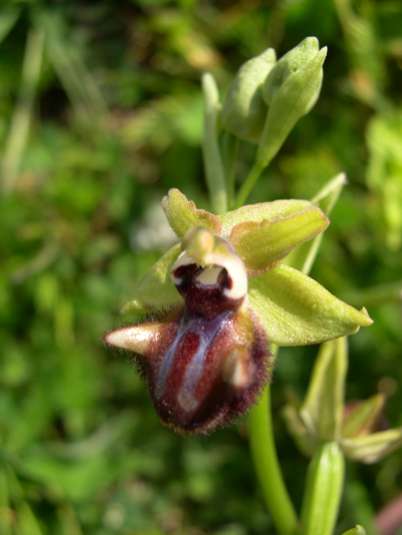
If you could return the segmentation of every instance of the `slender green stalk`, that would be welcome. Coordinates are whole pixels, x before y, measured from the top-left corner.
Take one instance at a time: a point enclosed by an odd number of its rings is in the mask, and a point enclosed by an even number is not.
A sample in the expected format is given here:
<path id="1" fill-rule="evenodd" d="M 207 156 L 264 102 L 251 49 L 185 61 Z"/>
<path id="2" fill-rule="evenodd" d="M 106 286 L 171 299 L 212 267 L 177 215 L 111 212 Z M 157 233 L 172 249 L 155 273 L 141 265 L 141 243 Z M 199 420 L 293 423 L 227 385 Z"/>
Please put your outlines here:
<path id="1" fill-rule="evenodd" d="M 265 502 L 272 516 L 272 519 L 279 535 L 290 535 L 294 534 L 298 524 L 297 517 L 285 486 L 278 459 L 274 440 L 271 410 L 270 387 L 267 385 L 257 405 L 252 408 L 249 415 L 249 434 L 251 451 L 257 475 L 262 491 Z"/>
<path id="2" fill-rule="evenodd" d="M 211 202 L 214 211 L 219 214 L 226 213 L 228 204 L 224 170 L 218 142 L 217 129 L 217 118 L 220 106 L 218 90 L 214 79 L 211 74 L 207 73 L 203 75 L 202 82 L 204 97 L 204 122 L 203 151 L 206 179 L 209 190 Z"/>
<path id="3" fill-rule="evenodd" d="M 246 201 L 258 180 L 265 166 L 257 161 L 253 166 L 250 171 L 248 175 L 242 185 L 239 191 L 236 201 L 236 207 L 239 207 L 245 204 Z"/>
<path id="4" fill-rule="evenodd" d="M 309 467 L 301 517 L 302 535 L 332 535 L 335 526 L 342 493 L 344 477 L 344 457 L 337 443 L 335 442 L 330 442 L 322 445 L 315 453 Z"/>
<path id="5" fill-rule="evenodd" d="M 227 132 L 223 135 L 222 149 L 227 189 L 228 201 L 228 206 L 230 210 L 233 207 L 235 198 L 235 186 L 236 170 L 238 159 L 240 140 Z"/>
<path id="6" fill-rule="evenodd" d="M 33 29 L 28 34 L 25 50 L 25 53 L 22 70 L 22 77 L 18 99 L 12 118 L 10 129 L 6 143 L 3 159 L 1 163 L 1 168 L 3 179 L 2 187 L 4 192 L 10 192 L 14 187 L 20 168 L 21 161 L 26 144 L 28 136 L 34 102 L 40 75 L 43 57 L 44 43 L 44 35 L 41 30 Z"/>

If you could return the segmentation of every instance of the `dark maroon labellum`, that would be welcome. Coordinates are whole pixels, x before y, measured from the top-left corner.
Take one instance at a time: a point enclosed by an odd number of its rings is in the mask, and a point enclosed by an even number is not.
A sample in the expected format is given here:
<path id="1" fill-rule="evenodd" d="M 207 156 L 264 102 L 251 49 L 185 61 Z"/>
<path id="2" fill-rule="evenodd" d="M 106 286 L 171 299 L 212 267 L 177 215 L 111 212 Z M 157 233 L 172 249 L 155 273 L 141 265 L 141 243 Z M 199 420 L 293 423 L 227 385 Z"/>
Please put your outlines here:
<path id="1" fill-rule="evenodd" d="M 154 405 L 162 421 L 179 432 L 190 433 L 205 433 L 230 422 L 237 416 L 245 412 L 255 400 L 261 388 L 268 378 L 268 361 L 269 355 L 266 338 L 256 319 L 244 302 L 245 296 L 232 298 L 230 291 L 233 285 L 232 278 L 225 268 L 203 268 L 188 261 L 174 269 L 172 276 L 179 291 L 183 296 L 186 305 L 181 312 L 167 318 L 163 324 L 143 323 L 143 329 L 150 329 L 157 325 L 157 334 L 151 336 L 140 352 L 146 358 L 141 358 L 140 365 L 145 373 Z M 106 342 L 128 348 L 128 344 L 116 344 L 112 338 L 119 334 L 130 336 L 130 330 L 140 333 L 141 324 L 112 332 L 106 338 Z"/>

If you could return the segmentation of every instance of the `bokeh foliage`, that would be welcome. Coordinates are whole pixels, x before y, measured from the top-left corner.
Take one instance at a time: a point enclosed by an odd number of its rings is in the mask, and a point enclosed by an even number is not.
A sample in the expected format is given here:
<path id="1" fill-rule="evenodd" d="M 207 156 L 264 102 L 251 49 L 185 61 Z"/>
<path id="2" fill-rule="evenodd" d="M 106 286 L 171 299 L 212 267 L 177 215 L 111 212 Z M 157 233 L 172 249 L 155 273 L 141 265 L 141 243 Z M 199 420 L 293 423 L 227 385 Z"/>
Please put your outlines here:
<path id="1" fill-rule="evenodd" d="M 201 534 L 237 535 L 273 533 L 268 515 L 261 504 L 248 451 L 244 422 L 206 438 L 180 438 L 160 425 L 150 405 L 144 385 L 126 356 L 105 350 L 101 334 L 120 323 L 119 310 L 140 277 L 171 240 L 155 204 L 170 186 L 178 187 L 201 205 L 208 206 L 200 150 L 202 131 L 201 72 L 211 70 L 224 90 L 240 64 L 270 45 L 282 53 L 310 34 L 329 47 L 322 95 L 312 114 L 301 120 L 253 194 L 253 202 L 286 197 L 309 198 L 333 175 L 344 169 L 350 182 L 334 211 L 313 276 L 338 295 L 368 308 L 376 324 L 352 338 L 348 399 L 365 398 L 379 390 L 388 395 L 387 419 L 394 425 L 402 425 L 402 331 L 401 327 L 402 243 L 402 4 L 397 0 L 322 0 L 233 2 L 146 0 L 110 2 L 7 0 L 0 7 L 0 131 L 2 196 L 0 202 L 0 439 L 0 533 L 24 535 L 49 534 Z M 360 522 L 372 532 L 371 517 L 402 487 L 402 452 L 398 451 L 376 466 L 349 465 L 340 529 Z M 299 504 L 306 464 L 285 430 L 280 411 L 291 392 L 303 393 L 317 348 L 282 349 L 274 378 L 273 392 L 279 452 L 292 495 Z M 244 178 L 251 155 L 245 146 L 236 172 Z"/>

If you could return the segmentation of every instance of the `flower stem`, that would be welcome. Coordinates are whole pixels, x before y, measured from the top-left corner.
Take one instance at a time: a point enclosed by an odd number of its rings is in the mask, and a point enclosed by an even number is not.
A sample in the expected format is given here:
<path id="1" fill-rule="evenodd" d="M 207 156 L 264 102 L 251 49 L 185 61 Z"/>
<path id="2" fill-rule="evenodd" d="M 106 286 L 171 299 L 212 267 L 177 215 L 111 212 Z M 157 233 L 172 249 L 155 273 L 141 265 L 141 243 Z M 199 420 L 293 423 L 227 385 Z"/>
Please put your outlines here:
<path id="1" fill-rule="evenodd" d="M 259 178 L 265 166 L 260 163 L 261 162 L 256 161 L 242 185 L 238 194 L 236 201 L 236 207 L 242 206 L 246 201 L 251 192 Z"/>
<path id="2" fill-rule="evenodd" d="M 344 457 L 337 443 L 333 442 L 329 442 L 322 445 L 316 452 L 310 464 L 308 472 L 306 489 L 302 509 L 301 522 L 303 535 L 332 535 L 336 522 L 342 492 L 344 477 Z"/>
<path id="3" fill-rule="evenodd" d="M 297 517 L 285 486 L 278 459 L 274 441 L 271 410 L 270 387 L 266 386 L 258 403 L 251 410 L 249 416 L 249 434 L 251 451 L 257 475 L 267 507 L 271 513 L 273 522 L 279 535 L 290 535 L 294 534 L 298 524 Z"/>
<path id="4" fill-rule="evenodd" d="M 203 147 L 203 152 L 207 186 L 208 186 L 212 207 L 215 212 L 219 214 L 223 214 L 227 211 L 228 203 L 224 169 L 219 147 L 217 131 L 217 120 L 220 106 L 218 89 L 214 79 L 211 74 L 207 73 L 202 76 L 202 83 L 204 98 L 204 124 Z"/>
<path id="5" fill-rule="evenodd" d="M 228 205 L 229 209 L 233 208 L 234 203 L 235 199 L 235 189 L 236 169 L 240 143 L 239 139 L 235 137 L 228 133 L 225 133 L 223 139 L 223 157 L 225 172 L 227 188 L 228 201 Z"/>

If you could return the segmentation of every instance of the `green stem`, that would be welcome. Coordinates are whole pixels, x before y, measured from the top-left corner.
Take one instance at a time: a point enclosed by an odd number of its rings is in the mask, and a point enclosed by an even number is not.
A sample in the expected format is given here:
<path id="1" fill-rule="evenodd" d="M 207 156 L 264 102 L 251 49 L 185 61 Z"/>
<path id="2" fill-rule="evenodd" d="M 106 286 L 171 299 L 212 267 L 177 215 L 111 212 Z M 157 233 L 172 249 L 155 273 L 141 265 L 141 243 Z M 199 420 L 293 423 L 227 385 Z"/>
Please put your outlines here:
<path id="1" fill-rule="evenodd" d="M 306 489 L 302 508 L 301 521 L 303 535 L 332 535 L 335 526 L 342 493 L 344 477 L 344 457 L 337 443 L 333 442 L 328 442 L 318 448 L 309 466 Z"/>
<path id="2" fill-rule="evenodd" d="M 204 121 L 203 152 L 206 178 L 213 210 L 219 214 L 226 213 L 228 204 L 224 169 L 219 147 L 217 129 L 217 119 L 220 107 L 218 90 L 214 79 L 211 74 L 207 73 L 202 76 L 202 83 L 204 98 Z"/>
<path id="3" fill-rule="evenodd" d="M 239 207 L 245 204 L 246 201 L 259 178 L 265 166 L 257 161 L 253 166 L 241 187 L 236 200 L 236 207 Z"/>
<path id="4" fill-rule="evenodd" d="M 229 149 L 227 171 L 227 184 L 229 203 L 229 208 L 232 208 L 235 200 L 235 190 L 236 168 L 237 162 L 240 142 L 238 138 L 232 138 Z"/>
<path id="5" fill-rule="evenodd" d="M 262 491 L 265 502 L 270 512 L 278 534 L 283 535 L 291 535 L 295 532 L 298 523 L 296 514 L 286 489 L 280 467 L 274 442 L 273 429 L 271 410 L 270 388 L 268 385 L 264 390 L 259 402 L 251 410 L 249 416 L 249 434 L 251 451 L 257 475 Z"/>

